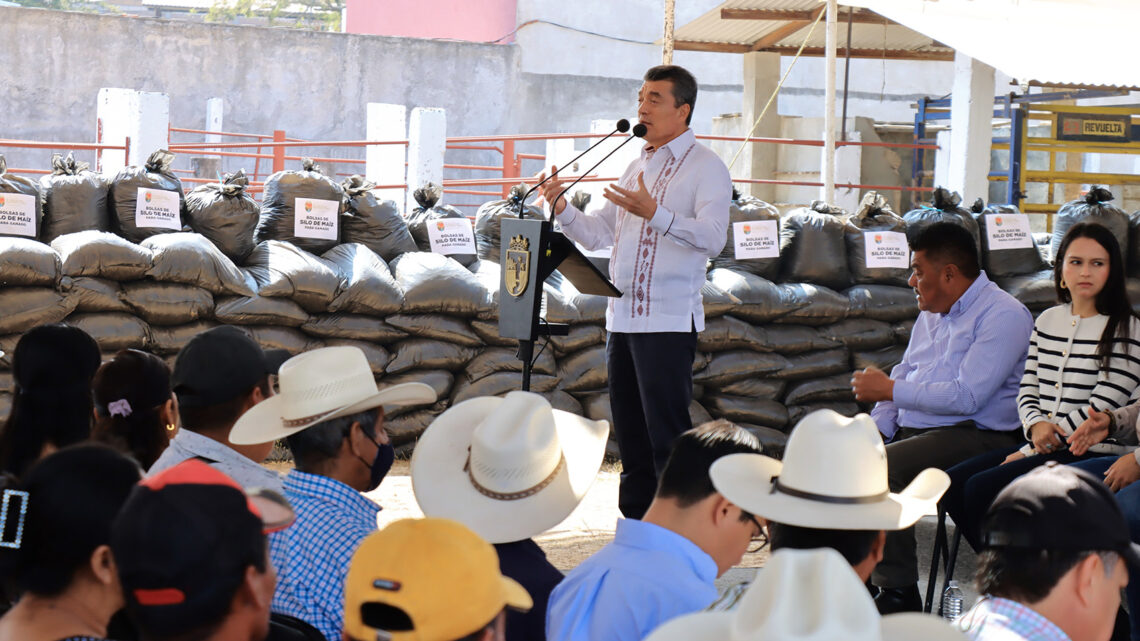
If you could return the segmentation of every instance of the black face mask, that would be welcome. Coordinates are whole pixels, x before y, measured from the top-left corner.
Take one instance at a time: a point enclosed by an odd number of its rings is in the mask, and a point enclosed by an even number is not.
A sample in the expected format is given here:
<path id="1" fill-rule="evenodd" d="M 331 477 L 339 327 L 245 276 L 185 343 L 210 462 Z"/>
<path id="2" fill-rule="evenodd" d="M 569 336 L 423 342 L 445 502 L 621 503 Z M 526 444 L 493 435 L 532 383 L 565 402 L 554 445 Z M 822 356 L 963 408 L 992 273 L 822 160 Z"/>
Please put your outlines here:
<path id="1" fill-rule="evenodd" d="M 378 450 L 376 456 L 370 466 L 363 458 L 357 458 L 370 469 L 370 480 L 368 488 L 364 491 L 370 492 L 378 488 L 382 481 L 390 470 L 394 462 L 394 448 L 390 442 L 382 444 L 377 441 L 373 437 L 366 434 L 371 441 L 377 446 Z"/>

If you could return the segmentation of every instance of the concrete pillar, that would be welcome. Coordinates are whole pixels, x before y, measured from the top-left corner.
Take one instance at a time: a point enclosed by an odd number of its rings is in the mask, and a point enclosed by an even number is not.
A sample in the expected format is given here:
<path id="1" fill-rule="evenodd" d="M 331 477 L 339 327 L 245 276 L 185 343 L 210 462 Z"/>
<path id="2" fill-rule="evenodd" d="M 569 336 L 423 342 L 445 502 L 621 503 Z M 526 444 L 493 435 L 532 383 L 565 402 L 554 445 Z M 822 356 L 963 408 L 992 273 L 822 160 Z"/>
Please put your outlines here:
<path id="1" fill-rule="evenodd" d="M 121 145 L 126 139 L 130 138 L 129 156 L 125 158 L 122 151 L 107 150 L 102 153 L 97 168 L 105 173 L 113 174 L 126 165 L 141 165 L 156 150 L 167 147 L 169 142 L 169 98 L 165 93 L 137 91 L 119 88 L 101 88 L 97 97 L 97 140 L 107 144 Z"/>
<path id="2" fill-rule="evenodd" d="M 223 122 L 224 103 L 222 98 L 216 97 L 207 100 L 206 107 L 206 124 L 205 129 L 208 131 L 224 131 Z M 222 140 L 222 136 L 215 134 L 206 134 L 206 143 L 220 143 Z"/>
<path id="3" fill-rule="evenodd" d="M 949 157 L 947 187 L 959 193 L 966 204 L 978 197 L 988 200 L 988 174 L 990 170 L 990 160 L 995 83 L 995 73 L 993 68 L 960 53 L 956 53 L 954 63 L 955 75 L 952 90 L 950 139 L 953 152 Z"/>
<path id="4" fill-rule="evenodd" d="M 366 147 L 365 177 L 377 185 L 397 185 L 403 183 L 406 175 L 405 163 L 408 149 L 405 145 L 374 145 Z M 404 140 L 407 136 L 407 108 L 403 105 L 376 103 L 367 103 L 366 141 Z M 398 203 L 404 200 L 403 189 L 376 189 L 377 197 L 387 200 L 393 200 Z"/>
<path id="5" fill-rule="evenodd" d="M 745 134 L 750 130 L 779 83 L 780 75 L 780 55 L 776 53 L 745 53 L 743 57 L 743 122 Z M 732 169 L 734 177 L 737 166 L 746 168 L 744 176 L 755 179 L 775 179 L 777 171 L 778 145 L 749 143 Z M 779 137 L 781 125 L 777 107 L 778 99 L 774 99 L 763 118 L 752 132 L 752 137 Z M 767 202 L 775 201 L 775 185 L 752 185 L 747 189 L 741 188 L 742 193 L 748 193 Z"/>
<path id="6" fill-rule="evenodd" d="M 826 28 L 825 39 L 826 44 L 824 106 L 824 128 L 823 137 L 824 143 L 821 167 L 821 181 L 823 185 L 820 191 L 820 199 L 830 204 L 835 201 L 836 168 L 836 75 L 837 25 L 838 7 L 837 0 L 827 0 Z"/>
<path id="7" fill-rule="evenodd" d="M 408 161 L 406 177 L 407 188 L 405 202 L 409 212 L 418 206 L 412 195 L 414 190 L 429 182 L 442 184 L 444 157 L 446 146 L 446 110 L 439 108 L 416 108 L 411 111 L 408 135 Z"/>

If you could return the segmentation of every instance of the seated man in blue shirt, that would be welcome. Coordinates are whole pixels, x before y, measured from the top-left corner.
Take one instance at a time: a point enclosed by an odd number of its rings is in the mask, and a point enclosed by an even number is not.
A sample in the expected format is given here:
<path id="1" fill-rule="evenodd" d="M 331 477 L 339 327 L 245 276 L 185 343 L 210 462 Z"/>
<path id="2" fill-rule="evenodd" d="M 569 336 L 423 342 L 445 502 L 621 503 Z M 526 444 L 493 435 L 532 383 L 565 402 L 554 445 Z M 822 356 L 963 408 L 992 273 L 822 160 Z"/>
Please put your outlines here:
<path id="1" fill-rule="evenodd" d="M 337 346 L 312 350 L 287 360 L 279 370 L 280 393 L 246 411 L 234 426 L 229 439 L 237 444 L 267 442 L 285 438 L 297 465 L 284 479 L 285 495 L 296 512 L 295 525 L 270 540 L 271 559 L 278 576 L 272 611 L 295 617 L 315 627 L 331 641 L 340 641 L 344 620 L 344 585 L 352 556 L 361 541 L 376 530 L 379 506 L 360 493 L 375 490 L 393 463 L 394 451 L 383 428 L 384 406 L 432 403 L 437 398 L 432 388 L 421 383 L 408 383 L 379 390 L 365 356 L 358 347 Z"/>
<path id="2" fill-rule="evenodd" d="M 642 520 L 619 519 L 614 541 L 570 572 L 552 593 L 548 604 L 546 632 L 548 641 L 639 641 L 664 622 L 681 615 L 707 608 L 717 597 L 715 579 L 739 561 L 753 539 L 762 535 L 761 525 L 754 516 L 725 499 L 713 486 L 708 470 L 719 457 L 737 453 L 759 453 L 761 449 L 756 436 L 724 420 L 709 423 L 682 433 L 676 440 L 651 505 Z"/>
<path id="3" fill-rule="evenodd" d="M 1033 324 L 1032 316 L 1022 304 L 1002 290 L 981 271 L 975 238 L 963 227 L 950 223 L 935 223 L 923 230 L 911 244 L 913 273 L 908 283 L 915 291 L 920 312 L 902 360 L 888 376 L 874 367 L 855 373 L 851 384 L 858 400 L 877 403 L 871 414 L 886 441 L 890 490 L 900 492 L 923 468 L 934 467 L 944 470 L 971 457 L 1021 442 L 1021 430 L 1016 403 Z M 912 529 L 888 533 L 883 560 L 876 568 L 871 581 L 881 589 L 875 600 L 882 614 L 921 609 L 914 533 Z"/>

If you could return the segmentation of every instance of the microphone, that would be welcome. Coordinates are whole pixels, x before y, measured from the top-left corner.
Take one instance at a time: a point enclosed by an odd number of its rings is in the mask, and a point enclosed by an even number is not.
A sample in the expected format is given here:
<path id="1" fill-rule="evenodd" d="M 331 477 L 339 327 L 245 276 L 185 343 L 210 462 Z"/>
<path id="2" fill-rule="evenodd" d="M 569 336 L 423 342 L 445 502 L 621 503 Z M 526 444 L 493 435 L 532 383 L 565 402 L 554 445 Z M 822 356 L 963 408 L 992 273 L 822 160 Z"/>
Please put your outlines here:
<path id="1" fill-rule="evenodd" d="M 551 204 L 552 212 L 555 205 L 566 193 L 587 175 L 593 171 L 623 146 L 635 138 L 642 138 L 647 132 L 647 127 L 643 124 L 639 123 L 632 128 L 632 135 L 617 146 L 591 168 L 579 176 L 558 195 Z"/>
<path id="2" fill-rule="evenodd" d="M 519 210 L 518 215 L 521 220 L 524 216 L 524 207 L 526 199 L 543 184 L 557 175 L 567 166 L 571 165 L 582 157 L 587 153 L 595 148 L 617 133 L 624 133 L 630 130 L 630 124 L 628 120 L 623 118 L 617 121 L 615 130 L 611 132 L 590 146 L 571 160 L 545 178 L 527 191 L 519 202 Z"/>

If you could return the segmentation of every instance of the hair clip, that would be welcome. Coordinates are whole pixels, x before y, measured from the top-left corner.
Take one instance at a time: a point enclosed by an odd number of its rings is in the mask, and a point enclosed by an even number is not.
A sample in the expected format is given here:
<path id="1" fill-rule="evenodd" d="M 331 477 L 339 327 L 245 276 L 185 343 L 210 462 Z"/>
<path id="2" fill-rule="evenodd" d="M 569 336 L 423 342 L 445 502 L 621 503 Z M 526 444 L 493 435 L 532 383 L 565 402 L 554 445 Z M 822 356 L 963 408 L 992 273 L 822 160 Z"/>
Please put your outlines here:
<path id="1" fill-rule="evenodd" d="M 27 491 L 20 490 L 4 489 L 2 504 L 0 504 L 0 547 L 17 549 L 21 547 L 29 496 Z M 10 541 L 4 540 L 4 534 L 7 530 L 8 520 L 11 510 L 11 500 L 13 496 L 21 498 L 15 536 L 14 540 Z"/>
<path id="2" fill-rule="evenodd" d="M 111 416 L 116 416 L 129 417 L 132 413 L 132 408 L 128 401 L 124 398 L 112 402 L 108 404 L 108 414 Z"/>

